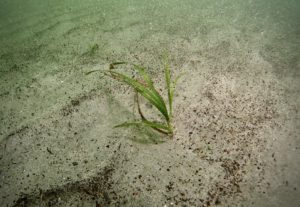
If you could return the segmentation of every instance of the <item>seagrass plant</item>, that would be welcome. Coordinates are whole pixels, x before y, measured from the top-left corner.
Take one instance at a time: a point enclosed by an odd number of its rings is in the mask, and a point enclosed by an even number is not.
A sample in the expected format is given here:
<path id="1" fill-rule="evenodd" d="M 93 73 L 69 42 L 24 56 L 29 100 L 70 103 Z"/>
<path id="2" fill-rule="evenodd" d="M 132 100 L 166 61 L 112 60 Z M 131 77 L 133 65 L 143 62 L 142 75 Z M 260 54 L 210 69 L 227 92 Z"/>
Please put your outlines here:
<path id="1" fill-rule="evenodd" d="M 87 73 L 88 74 L 98 71 L 104 75 L 112 78 L 128 85 L 135 89 L 136 93 L 136 100 L 138 107 L 138 111 L 141 117 L 141 120 L 135 121 L 137 120 L 125 122 L 114 127 L 142 126 L 148 126 L 161 133 L 173 136 L 172 117 L 172 106 L 175 87 L 178 80 L 181 75 L 177 76 L 172 82 L 171 80 L 170 67 L 167 59 L 165 59 L 164 70 L 167 94 L 168 94 L 168 102 L 166 102 L 157 90 L 154 85 L 153 81 L 149 75 L 142 66 L 125 62 L 115 62 L 110 64 L 109 70 L 94 70 Z M 140 107 L 138 99 L 138 93 L 142 96 L 161 113 L 164 118 L 164 123 L 156 121 L 151 121 L 145 118 Z M 124 64 L 130 65 L 131 68 L 137 72 L 141 79 L 133 78 L 116 71 L 116 66 Z"/>

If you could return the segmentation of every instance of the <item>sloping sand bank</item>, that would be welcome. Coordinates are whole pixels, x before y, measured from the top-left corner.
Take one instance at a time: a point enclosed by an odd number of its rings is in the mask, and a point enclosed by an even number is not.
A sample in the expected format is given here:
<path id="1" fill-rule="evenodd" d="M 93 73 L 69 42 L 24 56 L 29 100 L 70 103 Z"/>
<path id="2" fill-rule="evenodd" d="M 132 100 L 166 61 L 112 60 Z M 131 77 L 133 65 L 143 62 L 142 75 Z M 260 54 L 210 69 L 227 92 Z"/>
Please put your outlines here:
<path id="1" fill-rule="evenodd" d="M 300 180 L 300 71 L 299 4 L 295 1 L 231 1 L 190 0 L 186 1 L 149 1 L 133 0 L 127 1 L 65 0 L 37 1 L 5 0 L 0 2 L 0 194 L 0 206 L 83 206 L 87 207 L 114 206 L 300 206 Z M 164 90 L 164 78 L 162 68 L 162 53 L 168 51 L 173 75 L 186 72 L 178 84 L 174 107 L 174 120 L 175 132 L 173 140 L 153 132 L 139 129 L 116 129 L 112 127 L 133 117 L 133 90 L 119 83 L 96 74 L 85 76 L 85 72 L 95 69 L 107 69 L 109 63 L 116 61 L 128 61 L 146 66 L 160 89 Z M 156 116 L 156 110 L 143 103 L 147 116 Z"/>

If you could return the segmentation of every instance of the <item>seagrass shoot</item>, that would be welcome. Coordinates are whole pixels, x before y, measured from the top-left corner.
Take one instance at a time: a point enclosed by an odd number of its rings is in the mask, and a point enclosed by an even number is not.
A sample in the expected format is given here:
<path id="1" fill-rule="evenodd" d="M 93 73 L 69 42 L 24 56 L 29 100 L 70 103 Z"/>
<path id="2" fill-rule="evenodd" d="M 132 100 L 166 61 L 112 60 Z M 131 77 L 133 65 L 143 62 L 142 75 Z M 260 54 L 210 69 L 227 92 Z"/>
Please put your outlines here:
<path id="1" fill-rule="evenodd" d="M 108 70 L 95 70 L 87 72 L 86 74 L 90 74 L 95 72 L 99 72 L 106 76 L 123 83 L 133 88 L 136 92 L 135 98 L 134 100 L 138 107 L 138 111 L 141 118 L 140 120 L 127 121 L 121 124 L 116 125 L 115 127 L 145 126 L 150 127 L 155 130 L 161 133 L 172 136 L 173 135 L 172 116 L 173 99 L 174 95 L 175 88 L 178 80 L 183 74 L 178 75 L 172 82 L 171 77 L 170 66 L 167 58 L 164 58 L 164 72 L 167 96 L 167 101 L 165 101 L 161 94 L 157 90 L 152 79 L 149 74 L 144 67 L 134 64 L 126 62 L 115 62 L 110 64 Z M 140 106 L 139 99 L 139 95 L 145 98 L 150 104 L 156 108 L 163 117 L 163 121 L 148 120 L 143 113 Z M 133 78 L 118 71 L 122 65 L 126 65 L 137 73 L 138 77 Z"/>

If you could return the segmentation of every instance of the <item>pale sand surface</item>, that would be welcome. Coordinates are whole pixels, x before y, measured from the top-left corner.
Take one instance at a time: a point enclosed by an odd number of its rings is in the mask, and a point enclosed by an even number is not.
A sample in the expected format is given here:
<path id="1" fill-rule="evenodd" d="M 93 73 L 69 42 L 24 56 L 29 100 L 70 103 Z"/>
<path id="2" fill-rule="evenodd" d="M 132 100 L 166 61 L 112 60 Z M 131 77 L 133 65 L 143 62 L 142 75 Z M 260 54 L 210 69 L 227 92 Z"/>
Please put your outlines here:
<path id="1" fill-rule="evenodd" d="M 0 206 L 92 206 L 271 206 L 300 206 L 300 61 L 299 57 L 300 5 L 296 1 L 258 0 L 248 1 L 226 0 L 222 1 L 198 0 L 147 1 L 137 0 L 126 1 L 66 0 L 39 1 L 3 0 L 0 4 L 0 196 Z M 110 62 L 117 61 L 128 61 L 146 66 L 160 89 L 164 89 L 162 66 L 162 55 L 166 50 L 169 55 L 173 74 L 186 73 L 178 84 L 174 107 L 174 125 L 176 129 L 172 140 L 154 133 L 135 129 L 116 129 L 112 127 L 133 117 L 133 90 L 119 83 L 96 74 L 85 76 L 85 72 L 95 69 L 107 69 Z M 142 104 L 148 117 L 155 116 L 156 111 Z"/>

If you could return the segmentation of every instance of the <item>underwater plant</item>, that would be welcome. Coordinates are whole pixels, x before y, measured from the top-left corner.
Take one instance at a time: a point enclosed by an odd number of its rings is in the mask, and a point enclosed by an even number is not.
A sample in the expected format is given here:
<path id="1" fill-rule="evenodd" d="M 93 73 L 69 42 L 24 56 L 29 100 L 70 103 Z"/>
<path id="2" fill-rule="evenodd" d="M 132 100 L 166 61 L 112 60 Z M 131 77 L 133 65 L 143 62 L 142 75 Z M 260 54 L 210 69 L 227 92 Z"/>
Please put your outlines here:
<path id="1" fill-rule="evenodd" d="M 138 111 L 141 117 L 141 120 L 125 122 L 114 127 L 118 127 L 141 126 L 141 125 L 150 127 L 159 132 L 168 135 L 173 135 L 172 116 L 173 97 L 177 81 L 178 81 L 182 74 L 178 76 L 172 82 L 171 80 L 170 65 L 165 57 L 164 70 L 166 84 L 166 88 L 168 96 L 168 105 L 160 94 L 155 87 L 153 82 L 150 76 L 145 70 L 145 68 L 139 65 L 133 64 L 126 62 L 117 62 L 111 63 L 108 70 L 95 70 L 85 73 L 88 74 L 95 72 L 100 72 L 104 75 L 112 78 L 126 84 L 135 89 L 136 93 L 136 100 L 138 107 Z M 151 121 L 145 118 L 140 107 L 138 99 L 138 93 L 142 96 L 152 105 L 159 111 L 164 118 L 164 123 L 156 121 Z M 130 65 L 132 69 L 136 71 L 139 75 L 141 79 L 133 78 L 116 71 L 115 70 L 117 65 L 123 65 L 125 64 Z"/>
<path id="2" fill-rule="evenodd" d="M 97 44 L 93 44 L 95 45 L 90 46 L 90 48 L 88 52 L 87 53 L 91 56 L 92 56 L 96 53 L 99 48 L 99 45 Z"/>

